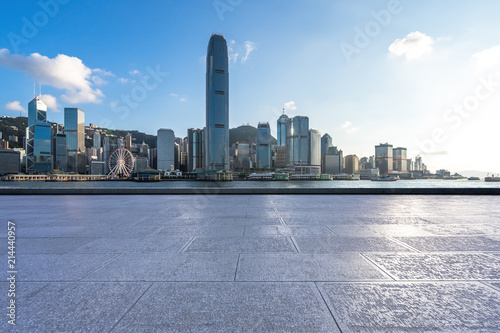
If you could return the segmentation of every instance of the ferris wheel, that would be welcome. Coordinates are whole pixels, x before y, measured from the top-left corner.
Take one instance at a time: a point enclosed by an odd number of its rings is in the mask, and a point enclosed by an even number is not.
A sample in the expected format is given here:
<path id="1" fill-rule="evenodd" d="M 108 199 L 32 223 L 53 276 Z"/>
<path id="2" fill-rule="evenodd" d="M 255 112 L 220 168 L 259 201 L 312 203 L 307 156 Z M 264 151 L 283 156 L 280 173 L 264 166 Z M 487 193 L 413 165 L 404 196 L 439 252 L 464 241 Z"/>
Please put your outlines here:
<path id="1" fill-rule="evenodd" d="M 118 148 L 110 155 L 109 160 L 109 168 L 110 170 L 109 175 L 114 176 L 124 177 L 128 177 L 131 173 L 133 169 L 134 165 L 134 157 L 128 149 L 122 148 Z"/>

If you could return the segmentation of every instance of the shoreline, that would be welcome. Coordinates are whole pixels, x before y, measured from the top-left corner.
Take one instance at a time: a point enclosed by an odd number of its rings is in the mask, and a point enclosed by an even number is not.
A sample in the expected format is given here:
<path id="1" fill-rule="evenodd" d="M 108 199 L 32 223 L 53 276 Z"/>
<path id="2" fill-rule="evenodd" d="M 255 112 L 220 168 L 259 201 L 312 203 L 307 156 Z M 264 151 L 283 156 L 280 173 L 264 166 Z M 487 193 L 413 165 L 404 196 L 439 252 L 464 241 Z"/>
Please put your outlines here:
<path id="1" fill-rule="evenodd" d="M 306 194 L 311 195 L 500 195 L 500 188 L 404 188 L 263 188 L 231 188 L 209 187 L 179 188 L 161 188 L 142 187 L 138 188 L 42 188 L 0 188 L 0 195 L 259 195 L 263 194 L 282 195 L 302 195 Z"/>

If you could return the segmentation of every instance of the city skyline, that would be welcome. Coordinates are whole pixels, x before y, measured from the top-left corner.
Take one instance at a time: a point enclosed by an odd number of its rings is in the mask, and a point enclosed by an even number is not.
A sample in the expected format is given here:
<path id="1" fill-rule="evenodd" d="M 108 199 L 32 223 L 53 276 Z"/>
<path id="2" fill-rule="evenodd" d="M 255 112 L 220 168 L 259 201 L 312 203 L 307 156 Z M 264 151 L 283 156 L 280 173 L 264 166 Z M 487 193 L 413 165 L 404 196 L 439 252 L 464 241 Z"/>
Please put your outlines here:
<path id="1" fill-rule="evenodd" d="M 9 83 L 0 94 L 0 106 L 4 115 L 15 116 L 24 111 L 34 81 L 42 83 L 49 120 L 62 123 L 64 107 L 77 107 L 85 110 L 88 121 L 109 128 L 136 129 L 153 134 L 160 128 L 172 128 L 177 136 L 186 137 L 188 128 L 203 128 L 206 40 L 214 30 L 224 33 L 228 41 L 231 77 L 230 128 L 249 123 L 256 128 L 259 122 L 270 122 L 272 136 L 277 136 L 275 125 L 284 105 L 288 116 L 309 116 L 310 127 L 332 136 L 334 145 L 343 150 L 345 155 L 372 156 L 374 145 L 387 142 L 408 148 L 408 158 L 414 158 L 418 149 L 427 148 L 431 153 L 420 152 L 430 170 L 444 168 L 457 171 L 471 169 L 498 172 L 500 157 L 490 153 L 490 146 L 499 140 L 494 126 L 500 120 L 496 110 L 499 100 L 496 79 L 500 41 L 493 33 L 498 26 L 493 15 L 499 4 L 479 6 L 462 1 L 436 4 L 425 2 L 417 4 L 407 1 L 341 2 L 309 4 L 247 3 L 218 8 L 211 2 L 191 4 L 154 4 L 149 7 L 136 5 L 118 9 L 113 24 L 137 11 L 141 12 L 136 31 L 124 25 L 119 25 L 123 35 L 105 24 L 84 36 L 78 25 L 95 12 L 95 25 L 99 27 L 116 3 L 101 4 L 91 12 L 79 1 L 73 0 L 47 11 L 34 1 L 21 4 L 7 4 L 6 14 L 1 14 L 4 24 L 0 29 L 0 76 Z M 22 29 L 39 12 L 45 13 L 49 20 L 28 38 Z M 134 94 L 139 98 L 128 103 L 121 100 L 121 96 Z M 72 75 L 59 71 L 61 63 L 73 68 Z M 123 42 L 126 35 L 132 42 L 132 48 Z M 160 19 L 162 9 L 170 20 Z M 423 23 L 420 17 L 433 10 Z M 48 36 L 59 36 L 58 41 L 51 41 Z M 456 17 L 467 17 L 466 25 Z M 486 160 L 473 157 L 488 154 Z M 258 17 L 259 26 L 251 25 Z M 140 40 L 142 34 L 152 37 Z"/>

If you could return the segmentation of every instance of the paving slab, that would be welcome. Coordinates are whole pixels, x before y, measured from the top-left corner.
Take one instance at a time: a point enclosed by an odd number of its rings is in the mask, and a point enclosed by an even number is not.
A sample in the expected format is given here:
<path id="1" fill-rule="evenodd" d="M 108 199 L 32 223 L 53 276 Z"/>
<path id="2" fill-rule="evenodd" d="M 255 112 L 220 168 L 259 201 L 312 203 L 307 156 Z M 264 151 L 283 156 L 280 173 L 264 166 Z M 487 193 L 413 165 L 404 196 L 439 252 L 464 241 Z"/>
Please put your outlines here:
<path id="1" fill-rule="evenodd" d="M 133 305 L 151 284 L 134 282 L 128 283 L 95 283 L 83 282 L 61 283 L 35 283 L 19 282 L 17 286 L 17 303 L 18 309 L 15 329 L 4 320 L 0 320 L 0 332 L 108 332 Z"/>
<path id="2" fill-rule="evenodd" d="M 500 251 L 500 241 L 484 236 L 435 236 L 431 237 L 397 237 L 398 240 L 418 250 L 427 252 L 436 251 L 442 252 L 449 251 L 461 251 L 465 252 L 478 251 Z"/>
<path id="3" fill-rule="evenodd" d="M 324 226 L 319 226 L 315 225 L 311 226 L 297 225 L 299 226 L 285 225 L 271 225 L 273 226 L 265 225 L 258 226 L 246 226 L 244 234 L 247 237 L 256 237 L 279 236 L 315 236 L 330 235 L 334 235 L 332 231 Z"/>
<path id="4" fill-rule="evenodd" d="M 236 281 L 348 281 L 371 280 L 386 280 L 391 278 L 383 273 L 362 256 L 358 254 L 337 254 L 333 255 L 311 254 L 241 254 L 239 262 L 236 277 Z"/>
<path id="5" fill-rule="evenodd" d="M 112 332 L 260 332 L 326 332 L 330 333 L 339 332 L 335 322 L 318 292 L 314 284 L 300 283 L 241 283 L 155 283 L 124 317 Z"/>
<path id="6" fill-rule="evenodd" d="M 221 217 L 215 217 L 210 220 L 209 225 L 212 226 L 244 226 L 267 225 L 282 225 L 280 218 L 275 218 L 262 217 L 254 218 L 243 218 Z"/>
<path id="7" fill-rule="evenodd" d="M 326 253 L 359 252 L 406 252 L 411 250 L 395 242 L 383 237 L 337 237 L 333 236 L 327 237 L 294 237 L 293 238 L 298 248 L 301 253 Z"/>
<path id="8" fill-rule="evenodd" d="M 148 237 L 158 236 L 165 237 L 217 237 L 221 238 L 230 237 L 236 237 L 243 236 L 245 227 L 243 226 L 211 226 L 206 225 L 202 226 L 167 226 L 162 228 L 157 232 L 153 235 Z"/>
<path id="9" fill-rule="evenodd" d="M 297 251 L 290 238 L 288 237 L 238 237 L 216 238 L 196 237 L 187 247 L 184 251 L 186 253 L 263 253 L 274 253 L 283 252 L 296 253 Z"/>
<path id="10" fill-rule="evenodd" d="M 202 253 L 180 254 L 158 253 L 151 253 L 149 254 L 123 254 L 86 277 L 82 280 L 89 281 L 200 281 L 234 281 L 238 258 L 238 254 L 206 254 Z"/>
<path id="11" fill-rule="evenodd" d="M 413 253 L 385 254 L 378 254 L 370 253 L 365 255 L 382 269 L 397 279 L 404 280 L 495 280 L 500 279 L 500 256 L 497 258 L 483 254 L 469 254 L 457 253 L 435 254 Z"/>
<path id="12" fill-rule="evenodd" d="M 51 238 L 43 237 L 39 237 L 35 238 L 16 238 L 16 250 L 17 254 L 54 254 L 59 253 L 61 254 L 70 252 L 75 249 L 84 245 L 90 243 L 95 239 L 91 238 L 71 238 L 49 237 Z M 8 245 L 7 242 L 8 242 L 7 238 L 2 238 L 0 242 L 2 249 L 7 249 Z"/>
<path id="13" fill-rule="evenodd" d="M 92 239 L 92 241 L 74 249 L 71 253 L 148 253 L 163 252 L 176 253 L 182 250 L 191 238 L 189 237 L 165 237 L 153 235 L 148 237 L 140 238 L 104 238 Z"/>
<path id="14" fill-rule="evenodd" d="M 383 333 L 406 332 L 500 332 L 500 293 L 486 286 L 474 283 L 322 283 L 317 283 L 343 332 L 378 332 Z"/>

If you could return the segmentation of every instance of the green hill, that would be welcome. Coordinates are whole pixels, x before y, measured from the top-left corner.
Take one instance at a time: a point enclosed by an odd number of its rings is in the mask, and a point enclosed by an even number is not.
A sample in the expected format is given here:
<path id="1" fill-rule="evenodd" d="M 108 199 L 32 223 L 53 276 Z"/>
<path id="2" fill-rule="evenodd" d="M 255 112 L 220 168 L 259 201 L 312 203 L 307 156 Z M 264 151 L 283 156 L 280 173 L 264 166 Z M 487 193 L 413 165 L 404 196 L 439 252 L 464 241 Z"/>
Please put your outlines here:
<path id="1" fill-rule="evenodd" d="M 255 141 L 257 130 L 257 128 L 249 125 L 243 125 L 236 128 L 229 129 L 229 145 L 231 146 L 237 142 L 247 142 L 251 144 L 256 142 Z M 277 140 L 272 136 L 272 144 L 275 145 L 277 144 Z"/>

